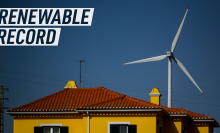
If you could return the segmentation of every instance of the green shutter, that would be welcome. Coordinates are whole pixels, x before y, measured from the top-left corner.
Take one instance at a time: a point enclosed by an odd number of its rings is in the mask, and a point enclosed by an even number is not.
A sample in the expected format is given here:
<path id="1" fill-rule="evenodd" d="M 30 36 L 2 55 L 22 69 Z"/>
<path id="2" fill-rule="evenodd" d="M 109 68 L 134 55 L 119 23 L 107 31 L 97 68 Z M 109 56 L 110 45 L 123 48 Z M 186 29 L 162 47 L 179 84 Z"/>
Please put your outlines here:
<path id="1" fill-rule="evenodd" d="M 128 125 L 128 133 L 137 133 L 137 125 Z"/>
<path id="2" fill-rule="evenodd" d="M 120 125 L 112 124 L 110 126 L 110 133 L 120 133 Z"/>
<path id="3" fill-rule="evenodd" d="M 60 133 L 68 133 L 68 127 L 60 127 Z"/>
<path id="4" fill-rule="evenodd" d="M 43 127 L 34 127 L 34 133 L 43 133 Z"/>

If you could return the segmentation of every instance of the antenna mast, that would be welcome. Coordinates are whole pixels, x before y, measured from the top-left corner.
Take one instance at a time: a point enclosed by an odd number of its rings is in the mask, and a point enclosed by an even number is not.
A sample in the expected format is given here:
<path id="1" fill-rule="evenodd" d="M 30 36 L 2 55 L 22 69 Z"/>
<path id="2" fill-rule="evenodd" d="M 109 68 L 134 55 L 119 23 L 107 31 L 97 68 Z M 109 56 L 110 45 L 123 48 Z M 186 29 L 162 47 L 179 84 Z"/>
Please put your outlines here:
<path id="1" fill-rule="evenodd" d="M 86 62 L 84 60 L 80 60 L 80 89 L 81 87 L 81 62 Z"/>

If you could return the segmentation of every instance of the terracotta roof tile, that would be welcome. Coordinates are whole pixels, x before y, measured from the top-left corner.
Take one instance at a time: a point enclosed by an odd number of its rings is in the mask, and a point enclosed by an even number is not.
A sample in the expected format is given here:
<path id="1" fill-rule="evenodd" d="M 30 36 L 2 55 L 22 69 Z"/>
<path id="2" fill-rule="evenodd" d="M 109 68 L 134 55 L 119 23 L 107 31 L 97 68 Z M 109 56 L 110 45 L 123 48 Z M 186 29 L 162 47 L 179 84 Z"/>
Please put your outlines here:
<path id="1" fill-rule="evenodd" d="M 66 88 L 63 90 L 50 95 L 39 99 L 19 107 L 15 108 L 11 108 L 8 112 L 19 111 L 42 111 L 73 111 L 77 109 L 83 110 L 84 109 L 88 110 L 89 109 L 128 109 L 162 109 L 169 114 L 187 114 L 190 118 L 195 119 L 214 119 L 209 116 L 207 116 L 196 113 L 180 108 L 169 108 L 164 106 L 158 105 L 145 101 L 124 95 L 107 89 L 103 87 L 98 87 L 96 88 Z"/>

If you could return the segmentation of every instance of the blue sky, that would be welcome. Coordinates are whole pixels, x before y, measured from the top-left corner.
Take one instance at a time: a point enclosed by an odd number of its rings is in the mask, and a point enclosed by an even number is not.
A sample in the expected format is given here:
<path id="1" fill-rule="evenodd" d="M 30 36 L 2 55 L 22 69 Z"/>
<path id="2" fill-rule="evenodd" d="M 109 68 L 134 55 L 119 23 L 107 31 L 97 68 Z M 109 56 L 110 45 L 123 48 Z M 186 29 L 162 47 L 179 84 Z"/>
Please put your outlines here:
<path id="1" fill-rule="evenodd" d="M 173 89 L 172 94 L 173 108 L 182 108 L 205 115 L 213 117 L 220 123 L 220 117 L 219 113 L 220 105 L 219 101 L 220 71 L 220 51 L 219 39 L 220 33 L 220 2 L 216 0 L 211 2 L 203 0 L 197 1 L 191 1 L 187 0 L 183 1 L 167 0 L 147 1 L 143 0 L 137 1 L 128 0 L 114 1 L 83 0 L 79 1 L 71 0 L 40 0 L 36 1 L 30 0 L 8 0 L 1 3 L 0 8 L 95 8 L 91 27 L 74 26 L 70 27 L 65 26 L 61 27 L 61 32 L 58 47 L 0 47 L 0 84 L 9 89 L 10 93 L 5 91 L 5 96 L 11 100 L 5 102 L 5 106 L 12 107 L 20 106 L 43 97 L 61 90 L 66 84 L 68 80 L 75 80 L 79 87 L 79 60 L 86 60 L 82 64 L 82 87 L 94 87 L 103 86 L 108 89 L 150 102 L 149 93 L 153 87 L 157 87 L 162 94 L 161 101 L 162 105 L 167 106 L 168 62 L 167 58 L 161 61 L 128 65 L 124 66 L 120 64 L 155 56 L 164 55 L 166 51 L 170 51 L 172 42 L 178 29 L 187 8 L 189 5 L 189 10 L 174 54 L 183 64 L 203 91 L 205 95 L 203 96 L 200 92 L 176 64 L 172 62 L 172 85 Z M 12 133 L 13 123 L 13 117 L 5 114 L 5 132 Z M 215 131 L 220 132 L 216 127 Z"/>

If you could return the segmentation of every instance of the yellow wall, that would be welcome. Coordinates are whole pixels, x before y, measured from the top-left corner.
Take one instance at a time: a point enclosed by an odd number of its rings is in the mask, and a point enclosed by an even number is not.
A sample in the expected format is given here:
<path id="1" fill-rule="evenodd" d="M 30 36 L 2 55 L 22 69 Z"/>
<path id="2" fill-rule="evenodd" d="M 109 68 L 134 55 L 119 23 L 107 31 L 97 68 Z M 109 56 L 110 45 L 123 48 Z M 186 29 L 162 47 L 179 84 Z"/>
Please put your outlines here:
<path id="1" fill-rule="evenodd" d="M 156 113 L 91 113 L 90 116 L 90 133 L 107 133 L 108 131 L 108 122 L 130 122 L 131 125 L 137 125 L 137 132 L 140 133 L 145 133 L 147 132 L 152 133 L 156 133 Z"/>
<path id="2" fill-rule="evenodd" d="M 124 113 L 89 113 L 90 129 L 90 133 L 108 133 L 108 122 L 130 122 L 131 125 L 137 125 L 137 133 L 159 133 L 159 125 L 163 125 L 162 126 L 163 133 L 181 133 L 183 127 L 187 127 L 185 133 L 213 133 L 213 126 L 208 123 L 200 123 L 188 122 L 189 120 L 185 118 L 172 117 L 168 117 L 163 114 L 159 112 L 156 113 L 152 112 L 139 112 L 135 113 L 129 112 Z M 61 124 L 69 127 L 69 133 L 87 133 L 88 129 L 87 130 L 88 122 L 88 116 L 85 112 L 84 114 L 72 115 L 24 115 L 14 116 L 14 133 L 34 133 L 34 127 L 38 126 L 38 127 L 42 124 Z M 157 124 L 157 120 L 159 120 L 159 124 Z"/>
<path id="3" fill-rule="evenodd" d="M 34 133 L 34 127 L 37 126 L 39 127 L 41 123 L 42 124 L 62 124 L 64 126 L 68 126 L 69 128 L 69 132 L 72 133 L 83 133 L 83 121 L 82 117 L 69 117 L 67 116 L 63 118 L 59 118 L 59 116 L 55 117 L 56 116 L 52 117 L 53 116 L 49 117 L 51 118 L 44 116 L 45 117 L 41 116 L 42 117 L 38 116 L 39 117 L 35 116 L 34 118 L 29 116 L 30 117 L 24 116 L 26 117 L 16 116 L 18 117 L 14 117 L 14 123 L 13 127 L 14 133 Z"/>
<path id="4" fill-rule="evenodd" d="M 210 127 L 209 123 L 190 123 L 189 128 L 189 132 L 187 133 L 213 133 L 213 129 L 212 126 Z"/>
<path id="5" fill-rule="evenodd" d="M 88 133 L 88 127 L 87 129 L 88 125 L 88 117 L 89 116 L 85 115 L 83 117 L 83 133 Z"/>
<path id="6" fill-rule="evenodd" d="M 164 118 L 164 128 L 162 129 L 164 129 L 163 133 L 181 133 L 182 127 L 182 119 L 180 118 Z"/>

